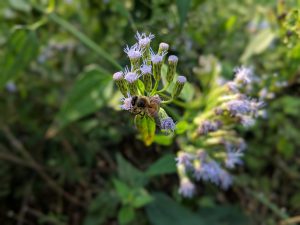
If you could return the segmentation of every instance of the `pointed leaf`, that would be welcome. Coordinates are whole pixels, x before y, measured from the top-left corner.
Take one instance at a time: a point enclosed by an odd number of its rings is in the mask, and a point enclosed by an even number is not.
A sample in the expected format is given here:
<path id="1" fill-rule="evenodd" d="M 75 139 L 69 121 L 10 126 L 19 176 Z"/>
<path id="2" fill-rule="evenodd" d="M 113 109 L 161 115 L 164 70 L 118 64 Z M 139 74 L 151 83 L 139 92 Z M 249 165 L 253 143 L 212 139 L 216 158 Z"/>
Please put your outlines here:
<path id="1" fill-rule="evenodd" d="M 144 142 L 146 146 L 148 146 L 152 144 L 154 140 L 155 134 L 156 124 L 153 118 L 152 118 L 148 116 L 143 116 L 137 115 L 135 118 L 135 123 L 137 128 L 141 135 L 142 139 Z"/>

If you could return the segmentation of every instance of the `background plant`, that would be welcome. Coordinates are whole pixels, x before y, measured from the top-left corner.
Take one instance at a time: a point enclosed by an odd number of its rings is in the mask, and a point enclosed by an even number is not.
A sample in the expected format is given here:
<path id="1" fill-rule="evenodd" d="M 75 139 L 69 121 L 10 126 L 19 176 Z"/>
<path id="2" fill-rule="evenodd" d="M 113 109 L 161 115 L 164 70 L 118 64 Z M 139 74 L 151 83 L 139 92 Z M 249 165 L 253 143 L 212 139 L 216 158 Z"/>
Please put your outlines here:
<path id="1" fill-rule="evenodd" d="M 298 153 L 299 77 L 299 63 L 297 27 L 297 10 L 300 4 L 296 1 L 230 1 L 225 7 L 223 1 L 164 1 L 160 0 L 146 1 L 58 1 L 20 1 L 6 0 L 0 2 L 1 20 L 0 50 L 1 68 L 1 120 L 0 170 L 1 188 L 0 219 L 6 224 L 37 224 L 113 224 L 117 222 L 124 224 L 168 224 L 170 220 L 185 224 L 218 224 L 226 218 L 228 224 L 276 224 L 283 221 L 287 224 L 296 223 L 299 212 L 299 172 Z M 205 60 L 209 54 L 222 67 L 221 74 L 228 80 L 233 78 L 233 70 L 238 64 L 251 65 L 255 74 L 262 78 L 249 93 L 254 97 L 264 96 L 267 100 L 267 119 L 261 118 L 250 131 L 239 130 L 248 142 L 248 148 L 244 165 L 237 168 L 235 185 L 227 191 L 223 191 L 208 183 L 204 183 L 199 186 L 197 197 L 187 200 L 178 196 L 178 179 L 175 175 L 175 153 L 187 138 L 173 140 L 156 134 L 154 146 L 148 147 L 134 138 L 136 133 L 130 116 L 118 110 L 120 95 L 113 86 L 112 74 L 128 62 L 122 50 L 127 43 L 133 43 L 136 30 L 158 34 L 154 42 L 157 47 L 160 42 L 167 42 L 171 47 L 169 53 L 180 56 L 179 73 L 187 76 L 188 81 L 200 88 L 207 87 L 198 81 L 199 68 L 209 68 L 211 60 Z M 173 105 L 175 112 L 182 116 L 182 108 Z M 206 56 L 201 58 L 199 67 L 198 56 Z"/>

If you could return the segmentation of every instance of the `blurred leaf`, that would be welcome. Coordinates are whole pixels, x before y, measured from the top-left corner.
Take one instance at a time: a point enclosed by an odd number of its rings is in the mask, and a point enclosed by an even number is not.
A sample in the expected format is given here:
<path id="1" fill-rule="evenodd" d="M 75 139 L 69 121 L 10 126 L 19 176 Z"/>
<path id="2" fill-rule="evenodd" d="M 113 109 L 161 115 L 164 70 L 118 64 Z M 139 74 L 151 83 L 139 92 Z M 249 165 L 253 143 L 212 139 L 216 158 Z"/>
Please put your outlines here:
<path id="1" fill-rule="evenodd" d="M 190 6 L 191 0 L 176 0 L 177 8 L 180 20 L 180 24 L 181 28 L 183 26 L 187 16 L 188 11 Z"/>
<path id="2" fill-rule="evenodd" d="M 126 202 L 127 201 L 129 197 L 131 192 L 131 188 L 124 183 L 116 179 L 113 180 L 113 181 L 115 189 L 122 201 L 122 202 Z"/>
<path id="3" fill-rule="evenodd" d="M 281 108 L 284 105 L 283 109 L 285 114 L 294 116 L 298 116 L 300 112 L 300 99 L 297 97 L 290 96 L 286 96 L 278 100 L 275 104 L 279 107 Z"/>
<path id="4" fill-rule="evenodd" d="M 187 102 L 191 101 L 193 98 L 195 93 L 195 89 L 191 83 L 187 82 L 186 82 L 179 97 L 180 98 Z"/>
<path id="5" fill-rule="evenodd" d="M 166 195 L 162 193 L 156 193 L 158 194 L 154 194 L 155 200 L 153 203 L 149 204 L 146 208 L 146 212 L 151 224 L 156 225 L 165 225 L 169 224 L 176 225 L 202 225 L 206 224 L 199 215 L 190 211 L 186 208 L 182 206 Z"/>
<path id="6" fill-rule="evenodd" d="M 35 31 L 24 29 L 19 27 L 13 31 L 13 32 L 10 36 L 6 45 L 5 52 L 5 56 L 0 61 L 1 72 L 0 81 L 0 89 L 9 81 L 15 79 L 30 63 L 38 54 L 38 40 Z"/>
<path id="7" fill-rule="evenodd" d="M 256 34 L 247 46 L 244 52 L 241 57 L 241 60 L 242 62 L 246 62 L 250 57 L 254 55 L 259 54 L 266 50 L 272 42 L 275 37 L 275 35 L 272 31 L 271 29 L 265 29 Z"/>
<path id="8" fill-rule="evenodd" d="M 237 21 L 237 16 L 233 15 L 226 21 L 225 28 L 227 32 L 229 32 L 233 31 L 235 25 Z"/>
<path id="9" fill-rule="evenodd" d="M 138 88 L 138 91 L 139 89 L 143 96 L 144 94 L 145 88 L 144 83 L 140 80 L 139 79 L 137 84 Z"/>
<path id="10" fill-rule="evenodd" d="M 166 174 L 175 173 L 176 171 L 175 155 L 173 154 L 166 154 L 159 159 L 148 168 L 146 172 L 147 176 L 154 176 Z"/>
<path id="11" fill-rule="evenodd" d="M 157 134 L 156 134 L 154 138 L 154 142 L 160 145 L 168 146 L 172 144 L 173 140 L 173 135 Z"/>
<path id="12" fill-rule="evenodd" d="M 29 12 L 31 9 L 31 7 L 28 1 L 29 0 L 9 0 L 9 3 L 11 7 L 17 10 L 25 12 Z"/>
<path id="13" fill-rule="evenodd" d="M 179 121 L 176 125 L 176 134 L 181 134 L 188 130 L 189 128 L 190 127 L 188 122 L 186 121 Z"/>
<path id="14" fill-rule="evenodd" d="M 118 174 L 120 179 L 125 182 L 132 187 L 140 187 L 144 186 L 147 182 L 148 181 L 146 176 L 145 176 L 143 172 L 140 171 L 133 166 L 127 161 L 119 154 L 117 154 Z"/>
<path id="15" fill-rule="evenodd" d="M 241 224 L 245 225 L 250 224 L 250 222 L 248 218 L 236 207 L 230 206 L 213 206 L 215 207 L 201 208 L 199 211 L 199 216 L 205 220 L 205 224 L 214 225 L 221 225 L 219 224 L 226 225 L 241 225 Z"/>
<path id="16" fill-rule="evenodd" d="M 139 208 L 146 205 L 147 204 L 153 201 L 153 197 L 143 188 L 139 188 L 141 189 L 136 190 L 134 194 L 134 198 L 132 204 L 133 207 L 135 208 Z"/>
<path id="17" fill-rule="evenodd" d="M 129 187 L 128 185 L 121 181 L 117 179 L 114 179 L 113 182 L 116 190 L 124 205 L 129 205 L 135 208 L 139 208 L 149 203 L 153 200 L 152 196 L 143 188 L 137 187 L 139 188 L 133 187 Z"/>
<path id="18" fill-rule="evenodd" d="M 62 106 L 60 111 L 56 117 L 56 124 L 47 131 L 47 136 L 50 137 L 56 134 L 58 130 L 66 126 L 70 123 L 83 117 L 100 109 L 112 95 L 112 79 L 111 75 L 104 71 L 100 67 L 94 66 L 90 66 L 81 74 L 79 76 L 74 85 L 68 94 Z"/>
<path id="19" fill-rule="evenodd" d="M 277 141 L 277 148 L 280 153 L 286 158 L 288 159 L 292 157 L 295 151 L 294 146 L 295 145 L 286 138 L 287 137 L 282 136 L 281 135 Z"/>
<path id="20" fill-rule="evenodd" d="M 153 118 L 152 118 L 148 116 L 144 116 L 136 115 L 135 120 L 135 124 L 140 133 L 145 144 L 147 146 L 151 145 L 153 143 L 155 135 L 156 124 Z"/>
<path id="21" fill-rule="evenodd" d="M 104 191 L 100 193 L 91 201 L 91 202 L 88 208 L 88 212 L 84 220 L 83 225 L 100 225 L 105 223 L 107 219 L 116 215 L 117 208 L 118 202 L 118 198 L 108 191 Z"/>
<path id="22" fill-rule="evenodd" d="M 124 225 L 127 224 L 132 221 L 135 217 L 135 213 L 134 209 L 130 206 L 123 206 L 120 210 L 118 214 L 118 220 L 120 225 Z"/>
<path id="23" fill-rule="evenodd" d="M 293 194 L 291 198 L 290 203 L 294 206 L 292 207 L 299 208 L 300 208 L 300 192 L 296 192 L 298 193 Z"/>

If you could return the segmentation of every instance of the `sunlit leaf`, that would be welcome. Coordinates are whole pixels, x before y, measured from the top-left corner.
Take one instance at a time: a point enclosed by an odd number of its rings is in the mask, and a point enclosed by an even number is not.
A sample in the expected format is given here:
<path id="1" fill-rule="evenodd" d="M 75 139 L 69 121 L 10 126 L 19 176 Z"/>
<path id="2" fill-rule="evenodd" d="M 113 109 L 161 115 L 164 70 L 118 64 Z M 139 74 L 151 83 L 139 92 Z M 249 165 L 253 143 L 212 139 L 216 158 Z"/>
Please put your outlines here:
<path id="1" fill-rule="evenodd" d="M 275 38 L 275 34 L 273 33 L 271 29 L 265 29 L 256 34 L 247 46 L 244 52 L 241 57 L 241 61 L 244 62 L 254 55 L 260 54 L 268 48 L 274 39 Z"/>
<path id="2" fill-rule="evenodd" d="M 113 85 L 111 75 L 104 71 L 100 68 L 96 66 L 92 66 L 87 68 L 82 74 L 80 74 L 74 85 L 68 94 L 62 106 L 60 111 L 56 117 L 55 125 L 51 127 L 48 131 L 48 136 L 52 136 L 56 134 L 58 130 L 66 126 L 70 123 L 98 110 L 105 104 L 112 94 L 112 87 Z"/>
<path id="3" fill-rule="evenodd" d="M 137 115 L 135 118 L 135 124 L 141 135 L 142 139 L 147 146 L 151 145 L 153 143 L 155 135 L 156 124 L 153 118 L 152 118 L 148 116 L 143 116 Z"/>

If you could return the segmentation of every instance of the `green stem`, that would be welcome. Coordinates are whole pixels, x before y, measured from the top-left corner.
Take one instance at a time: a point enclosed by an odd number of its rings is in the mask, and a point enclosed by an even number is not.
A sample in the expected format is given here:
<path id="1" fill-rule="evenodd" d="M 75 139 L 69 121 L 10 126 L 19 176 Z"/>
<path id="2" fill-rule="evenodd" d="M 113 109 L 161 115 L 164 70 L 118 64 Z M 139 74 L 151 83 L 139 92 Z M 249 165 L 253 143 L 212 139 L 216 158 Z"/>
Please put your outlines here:
<path id="1" fill-rule="evenodd" d="M 155 94 L 159 84 L 159 80 L 155 80 L 155 84 L 152 91 L 151 90 L 150 96 L 154 95 Z"/>
<path id="2" fill-rule="evenodd" d="M 169 96 L 165 94 L 161 93 L 158 94 L 163 97 L 169 99 L 165 102 L 169 103 L 168 102 L 171 98 L 172 100 L 172 102 L 177 105 L 184 108 L 191 109 L 195 109 L 199 108 L 199 104 L 197 102 L 189 103 L 185 103 L 181 101 L 174 99 L 173 99 Z"/>
<path id="3" fill-rule="evenodd" d="M 170 85 L 170 83 L 166 83 L 168 84 L 162 89 L 156 92 L 157 93 L 161 93 L 167 90 L 167 89 Z"/>

